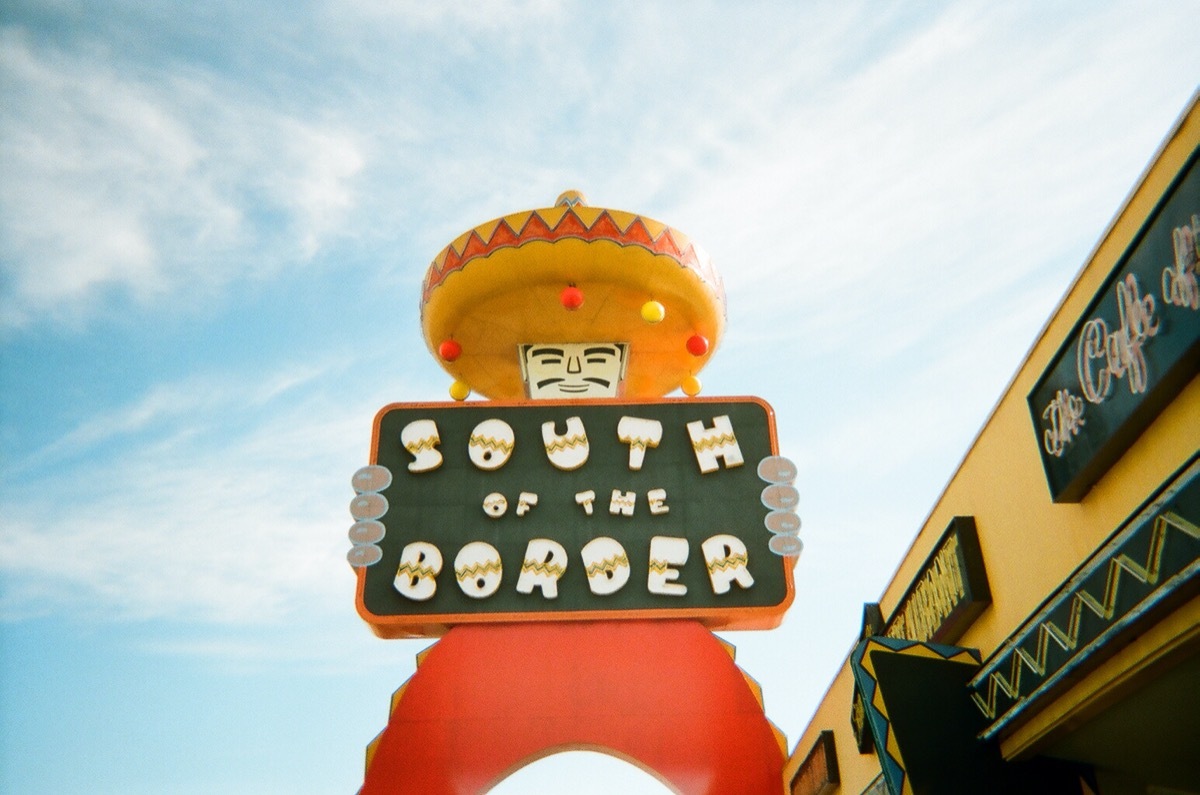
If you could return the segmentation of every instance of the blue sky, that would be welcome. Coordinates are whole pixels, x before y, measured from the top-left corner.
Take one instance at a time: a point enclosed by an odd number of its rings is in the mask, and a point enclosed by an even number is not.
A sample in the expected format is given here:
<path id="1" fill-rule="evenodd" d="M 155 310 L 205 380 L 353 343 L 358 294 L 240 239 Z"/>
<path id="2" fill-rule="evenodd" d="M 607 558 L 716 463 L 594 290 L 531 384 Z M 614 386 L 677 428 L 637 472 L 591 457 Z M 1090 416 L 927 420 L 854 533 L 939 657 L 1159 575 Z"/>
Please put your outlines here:
<path id="1" fill-rule="evenodd" d="M 798 463 L 805 552 L 797 568 L 797 601 L 780 630 L 730 634 L 742 666 L 763 684 L 768 716 L 795 742 L 850 646 L 865 602 L 875 599 L 1039 329 L 1198 85 L 1197 2 L 714 3 L 400 2 L 340 0 L 288 4 L 5 2 L 0 18 L 0 790 L 27 793 L 317 793 L 354 791 L 362 780 L 362 749 L 386 722 L 388 700 L 428 641 L 377 641 L 354 613 L 347 550 L 349 475 L 366 462 L 373 414 L 390 401 L 444 399 L 449 380 L 423 348 L 416 314 L 420 281 L 432 256 L 463 230 L 507 212 L 549 205 L 563 189 L 580 188 L 593 204 L 640 212 L 684 230 L 710 250 L 729 291 L 729 333 L 703 377 L 706 396 L 756 394 L 775 405 L 782 451 Z M 616 766 L 579 756 L 542 762 L 521 773 L 523 791 L 540 791 L 564 769 L 588 781 L 621 774 Z"/>

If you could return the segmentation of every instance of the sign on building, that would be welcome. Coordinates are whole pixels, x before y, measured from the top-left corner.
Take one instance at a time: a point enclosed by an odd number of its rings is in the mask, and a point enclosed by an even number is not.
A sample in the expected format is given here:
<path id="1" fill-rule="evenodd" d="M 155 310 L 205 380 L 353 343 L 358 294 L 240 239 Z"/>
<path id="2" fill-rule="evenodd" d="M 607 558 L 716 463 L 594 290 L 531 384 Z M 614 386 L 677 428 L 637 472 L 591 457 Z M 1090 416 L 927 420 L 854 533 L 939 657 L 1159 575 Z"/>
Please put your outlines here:
<path id="1" fill-rule="evenodd" d="M 1196 375 L 1200 354 L 1200 286 L 1196 269 L 1200 252 L 1200 157 L 1194 155 L 1104 284 L 1029 395 L 1028 401 L 1049 488 L 1054 502 L 1078 502 L 1183 387 Z"/>

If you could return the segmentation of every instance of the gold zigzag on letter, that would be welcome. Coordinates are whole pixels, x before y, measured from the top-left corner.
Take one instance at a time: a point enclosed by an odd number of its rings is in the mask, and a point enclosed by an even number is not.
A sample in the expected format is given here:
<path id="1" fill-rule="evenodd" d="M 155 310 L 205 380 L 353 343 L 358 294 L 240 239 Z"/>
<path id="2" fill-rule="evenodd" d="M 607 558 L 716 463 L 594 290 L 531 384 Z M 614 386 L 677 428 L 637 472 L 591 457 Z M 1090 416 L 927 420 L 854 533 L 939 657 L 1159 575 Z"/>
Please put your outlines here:
<path id="1" fill-rule="evenodd" d="M 433 568 L 415 563 L 401 562 L 397 569 L 396 577 L 417 577 L 422 579 L 427 578 L 435 578 L 437 573 Z"/>
<path id="2" fill-rule="evenodd" d="M 590 578 L 597 575 L 605 573 L 610 573 L 622 567 L 629 567 L 629 563 L 627 555 L 623 554 L 619 554 L 588 566 L 586 570 L 586 576 Z"/>
<path id="3" fill-rule="evenodd" d="M 733 569 L 740 567 L 746 567 L 748 564 L 748 556 L 745 554 L 736 554 L 720 559 L 712 560 L 707 564 L 707 568 L 710 573 L 719 570 Z"/>
<path id="4" fill-rule="evenodd" d="M 511 443 L 501 439 L 495 439 L 489 436 L 470 435 L 468 442 L 469 446 L 479 446 L 486 449 L 497 450 L 510 454 L 515 446 Z"/>
<path id="5" fill-rule="evenodd" d="M 522 566 L 522 573 L 528 572 L 538 574 L 552 576 L 557 579 L 561 577 L 565 571 L 565 567 L 557 564 L 547 563 L 538 560 L 528 559 L 524 559 Z"/>
<path id="6" fill-rule="evenodd" d="M 700 451 L 736 444 L 736 437 L 731 434 L 723 434 L 719 435 L 705 436 L 698 440 L 693 441 L 693 446 L 696 451 Z"/>
<path id="7" fill-rule="evenodd" d="M 649 563 L 649 570 L 655 573 L 662 574 L 671 569 L 672 565 L 667 561 L 663 560 L 651 559 Z"/>
<path id="8" fill-rule="evenodd" d="M 627 509 L 636 506 L 636 496 L 631 497 L 624 494 L 617 494 L 612 497 L 610 501 L 612 505 L 622 509 Z"/>
<path id="9" fill-rule="evenodd" d="M 588 447 L 588 440 L 585 434 L 571 436 L 558 438 L 553 442 L 545 446 L 548 453 L 553 453 L 558 452 L 576 447 Z"/>
<path id="10" fill-rule="evenodd" d="M 465 581 L 472 578 L 485 575 L 491 573 L 501 573 L 502 569 L 502 565 L 500 560 L 492 560 L 481 563 L 472 563 L 455 570 L 456 578 L 460 581 Z"/>
<path id="11" fill-rule="evenodd" d="M 1074 653 L 1077 649 L 1082 616 L 1085 607 L 1103 620 L 1111 622 L 1114 617 L 1123 571 L 1143 584 L 1154 586 L 1158 582 L 1167 530 L 1172 527 L 1200 541 L 1200 528 L 1177 514 L 1168 511 L 1154 519 L 1146 564 L 1142 565 L 1123 552 L 1109 559 L 1103 599 L 1099 600 L 1081 588 L 1069 597 L 1071 604 L 1066 631 L 1047 618 L 1036 626 L 1037 639 L 1035 653 L 1031 654 L 1019 645 L 1014 646 L 1007 679 L 998 669 L 988 675 L 986 699 L 974 691 L 971 696 L 987 719 L 995 719 L 997 712 L 997 690 L 1017 701 L 1021 700 L 1022 669 L 1027 669 L 1038 677 L 1045 677 L 1049 644 L 1051 640 L 1065 651 Z"/>
<path id="12" fill-rule="evenodd" d="M 438 437 L 431 436 L 411 441 L 405 445 L 405 449 L 414 454 L 416 454 L 423 450 L 433 449 L 438 443 Z"/>

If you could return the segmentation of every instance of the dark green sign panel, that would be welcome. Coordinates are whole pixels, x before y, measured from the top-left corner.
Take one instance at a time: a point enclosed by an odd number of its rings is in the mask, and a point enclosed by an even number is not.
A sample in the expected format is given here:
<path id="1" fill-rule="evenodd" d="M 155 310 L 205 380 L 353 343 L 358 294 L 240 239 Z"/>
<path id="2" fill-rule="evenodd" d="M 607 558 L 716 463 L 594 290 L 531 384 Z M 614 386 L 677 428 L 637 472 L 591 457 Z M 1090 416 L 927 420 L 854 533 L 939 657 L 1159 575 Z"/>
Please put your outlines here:
<path id="1" fill-rule="evenodd" d="M 376 417 L 373 465 L 351 510 L 360 521 L 350 533 L 359 554 L 359 610 L 376 631 L 383 635 L 434 634 L 450 625 L 466 622 L 624 617 L 694 617 L 721 628 L 763 628 L 776 625 L 792 599 L 792 557 L 783 557 L 794 537 L 794 489 L 779 471 L 772 410 L 758 398 L 668 400 L 644 403 L 556 401 L 529 403 L 394 404 Z"/>
<path id="2" fill-rule="evenodd" d="M 1058 502 L 1077 502 L 1196 373 L 1200 355 L 1200 288 L 1197 281 L 1197 256 L 1200 251 L 1200 168 L 1194 154 L 1077 324 L 1027 398 L 1052 499 Z"/>

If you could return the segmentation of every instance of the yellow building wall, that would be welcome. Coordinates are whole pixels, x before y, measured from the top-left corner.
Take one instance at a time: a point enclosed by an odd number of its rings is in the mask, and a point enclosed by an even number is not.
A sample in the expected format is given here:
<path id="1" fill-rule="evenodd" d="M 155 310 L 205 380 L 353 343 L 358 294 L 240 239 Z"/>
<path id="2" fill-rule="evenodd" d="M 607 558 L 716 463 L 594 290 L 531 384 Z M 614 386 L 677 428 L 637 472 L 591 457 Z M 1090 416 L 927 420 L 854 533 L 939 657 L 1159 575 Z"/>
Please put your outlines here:
<path id="1" fill-rule="evenodd" d="M 953 516 L 974 516 L 993 602 L 954 644 L 979 649 L 985 660 L 1134 510 L 1200 448 L 1200 379 L 1195 376 L 1078 504 L 1052 503 L 1026 398 L 1181 169 L 1200 144 L 1200 104 L 1195 99 L 1107 231 L 1048 322 L 939 499 L 879 600 L 884 618 L 889 618 Z M 859 754 L 850 723 L 853 683 L 847 657 L 785 767 L 785 782 L 789 782 L 822 729 L 834 730 L 842 792 L 860 793 L 881 771 L 876 754 Z M 1065 716 L 1071 713 L 1070 699 L 1083 699 L 1098 688 L 1085 682 L 1064 694 L 1045 711 Z M 1198 606 L 1192 603 L 1176 611 L 1183 622 Z"/>

